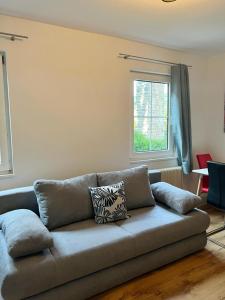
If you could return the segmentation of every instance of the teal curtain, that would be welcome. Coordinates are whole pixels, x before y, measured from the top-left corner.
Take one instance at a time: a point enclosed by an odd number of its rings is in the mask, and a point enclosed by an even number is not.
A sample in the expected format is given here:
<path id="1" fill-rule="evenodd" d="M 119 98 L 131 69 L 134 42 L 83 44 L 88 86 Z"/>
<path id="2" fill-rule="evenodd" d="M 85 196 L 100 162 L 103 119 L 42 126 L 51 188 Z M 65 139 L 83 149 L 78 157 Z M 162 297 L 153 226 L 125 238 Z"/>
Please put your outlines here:
<path id="1" fill-rule="evenodd" d="M 189 174 L 192 170 L 192 146 L 191 123 L 190 98 L 189 85 L 189 80 L 188 67 L 185 65 L 179 64 L 171 67 L 171 107 L 172 125 L 172 129 L 177 153 L 178 165 L 182 167 L 184 174 Z"/>

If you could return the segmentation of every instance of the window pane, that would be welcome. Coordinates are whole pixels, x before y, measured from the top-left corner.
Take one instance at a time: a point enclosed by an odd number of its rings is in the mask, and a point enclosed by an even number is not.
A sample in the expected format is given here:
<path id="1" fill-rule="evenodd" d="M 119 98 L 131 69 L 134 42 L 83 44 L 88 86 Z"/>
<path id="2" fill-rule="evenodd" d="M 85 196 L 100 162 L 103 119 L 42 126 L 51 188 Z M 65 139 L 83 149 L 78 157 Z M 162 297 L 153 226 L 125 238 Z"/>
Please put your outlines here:
<path id="1" fill-rule="evenodd" d="M 168 84 L 166 83 L 152 83 L 152 116 L 161 117 L 167 117 L 168 101 Z"/>
<path id="2" fill-rule="evenodd" d="M 134 81 L 134 116 L 142 116 L 140 117 L 147 116 L 151 116 L 151 94 L 152 90 L 151 86 L 151 82 L 145 81 Z"/>
<path id="3" fill-rule="evenodd" d="M 147 118 L 139 117 L 135 117 L 134 120 L 134 148 L 135 152 L 143 152 L 150 151 L 151 147 L 150 145 L 151 143 L 150 137 L 151 133 L 151 123 L 148 121 L 151 119 Z"/>
<path id="4" fill-rule="evenodd" d="M 6 58 L 4 53 L 0 51 L 0 174 L 11 173 L 12 171 L 12 162 L 11 141 L 10 120 L 9 110 L 8 93 L 7 77 L 6 70 Z"/>
<path id="5" fill-rule="evenodd" d="M 153 118 L 152 121 L 151 140 L 151 151 L 155 151 L 158 150 L 158 151 L 167 150 L 168 148 L 167 129 L 167 118 Z"/>
<path id="6" fill-rule="evenodd" d="M 135 152 L 140 152 L 159 151 L 168 150 L 168 110 L 169 88 L 169 83 L 164 83 L 147 81 L 135 80 L 134 83 L 134 143 L 133 147 Z"/>

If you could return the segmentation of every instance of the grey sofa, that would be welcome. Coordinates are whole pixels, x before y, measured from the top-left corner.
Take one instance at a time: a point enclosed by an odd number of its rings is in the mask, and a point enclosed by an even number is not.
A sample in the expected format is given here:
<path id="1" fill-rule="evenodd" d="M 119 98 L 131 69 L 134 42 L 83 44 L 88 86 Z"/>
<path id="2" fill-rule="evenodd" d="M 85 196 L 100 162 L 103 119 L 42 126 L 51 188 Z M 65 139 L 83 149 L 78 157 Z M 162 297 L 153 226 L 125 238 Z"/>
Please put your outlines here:
<path id="1" fill-rule="evenodd" d="M 188 255 L 205 247 L 206 243 L 206 230 L 209 224 L 209 218 L 207 214 L 199 209 L 195 209 L 186 215 L 181 215 L 162 205 L 158 204 L 154 206 L 130 210 L 131 218 L 113 223 L 100 225 L 96 224 L 94 219 L 89 219 L 61 227 L 51 231 L 55 246 L 41 253 L 17 259 L 11 258 L 7 251 L 2 231 L 0 229 L 0 282 L 2 299 L 11 300 L 27 299 L 40 300 L 74 300 L 85 299 L 125 282 L 133 278 Z M 26 187 L 0 192 L 0 213 L 20 208 L 26 208 L 32 210 L 38 214 L 38 208 L 36 198 L 32 187 Z M 160 180 L 160 172 L 151 172 L 151 184 Z"/>

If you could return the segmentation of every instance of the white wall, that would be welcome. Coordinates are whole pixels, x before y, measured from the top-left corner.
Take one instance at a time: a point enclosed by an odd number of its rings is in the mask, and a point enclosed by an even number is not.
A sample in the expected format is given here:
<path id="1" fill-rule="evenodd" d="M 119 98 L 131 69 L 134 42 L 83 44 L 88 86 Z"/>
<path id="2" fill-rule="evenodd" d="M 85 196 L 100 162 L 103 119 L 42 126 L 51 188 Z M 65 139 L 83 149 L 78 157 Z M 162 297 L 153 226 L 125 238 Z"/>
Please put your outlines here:
<path id="1" fill-rule="evenodd" d="M 194 152 L 211 150 L 208 143 L 208 133 L 204 128 L 209 122 L 205 101 L 207 94 L 206 88 L 207 68 L 206 60 L 203 56 L 165 49 L 122 39 L 54 26 L 11 17 L 0 16 L 0 27 L 2 31 L 28 35 L 29 39 L 25 41 L 12 42 L 4 39 L 0 39 L 0 50 L 7 51 L 11 107 L 15 176 L 8 178 L 0 178 L 0 189 L 31 184 L 36 178 L 64 178 L 88 172 L 121 169 L 129 166 L 129 109 L 131 100 L 130 93 L 130 68 L 135 67 L 155 70 L 160 67 L 133 62 L 123 61 L 117 58 L 118 53 L 122 52 L 189 64 L 194 67 L 190 70 L 193 141 Z"/>

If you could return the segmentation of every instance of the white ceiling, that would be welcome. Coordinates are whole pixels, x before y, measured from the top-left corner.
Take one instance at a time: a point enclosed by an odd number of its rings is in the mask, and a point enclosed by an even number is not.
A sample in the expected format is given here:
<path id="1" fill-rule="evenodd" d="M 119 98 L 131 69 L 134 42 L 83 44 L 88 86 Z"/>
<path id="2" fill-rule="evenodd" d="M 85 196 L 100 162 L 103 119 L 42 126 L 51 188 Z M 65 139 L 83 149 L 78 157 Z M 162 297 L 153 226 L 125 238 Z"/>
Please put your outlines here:
<path id="1" fill-rule="evenodd" d="M 8 15 L 12 15 L 73 28 L 127 38 L 138 41 L 145 42 L 171 48 L 190 50 L 225 51 L 225 0 L 180 0 L 170 3 L 165 3 L 160 0 L 0 0 L 0 13 Z"/>

